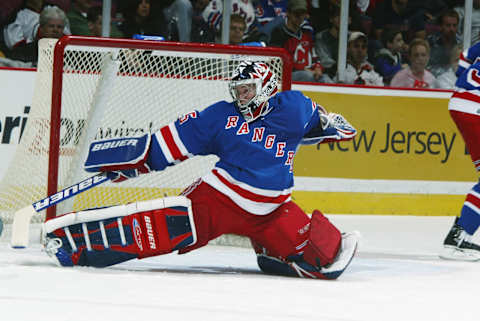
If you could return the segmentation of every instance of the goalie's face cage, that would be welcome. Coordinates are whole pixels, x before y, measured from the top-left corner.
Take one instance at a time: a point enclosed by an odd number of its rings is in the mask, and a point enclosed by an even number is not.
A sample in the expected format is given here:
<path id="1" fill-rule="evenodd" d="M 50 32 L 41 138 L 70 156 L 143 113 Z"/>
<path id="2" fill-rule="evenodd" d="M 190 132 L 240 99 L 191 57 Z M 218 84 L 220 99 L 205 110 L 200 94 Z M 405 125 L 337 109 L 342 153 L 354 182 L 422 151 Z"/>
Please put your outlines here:
<path id="1" fill-rule="evenodd" d="M 278 91 L 276 76 L 269 68 L 266 64 L 257 62 L 242 62 L 237 68 L 229 85 L 229 90 L 236 106 L 248 123 L 269 112 L 268 103 L 269 98 L 275 95 Z"/>

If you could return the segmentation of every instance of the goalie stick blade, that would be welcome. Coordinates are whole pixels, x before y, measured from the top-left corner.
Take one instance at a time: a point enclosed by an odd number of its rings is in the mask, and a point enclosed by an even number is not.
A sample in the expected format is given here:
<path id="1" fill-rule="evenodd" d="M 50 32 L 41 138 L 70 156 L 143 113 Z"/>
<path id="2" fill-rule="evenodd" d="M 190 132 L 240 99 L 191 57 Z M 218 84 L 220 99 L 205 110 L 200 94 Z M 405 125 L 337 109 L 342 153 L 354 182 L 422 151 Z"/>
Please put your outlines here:
<path id="1" fill-rule="evenodd" d="M 29 236 L 29 227 L 31 218 L 36 214 L 36 212 L 31 204 L 28 206 L 23 208 L 15 212 L 13 219 L 12 230 L 11 242 L 10 243 L 11 247 L 16 249 L 20 249 L 24 248 L 28 246 Z"/>

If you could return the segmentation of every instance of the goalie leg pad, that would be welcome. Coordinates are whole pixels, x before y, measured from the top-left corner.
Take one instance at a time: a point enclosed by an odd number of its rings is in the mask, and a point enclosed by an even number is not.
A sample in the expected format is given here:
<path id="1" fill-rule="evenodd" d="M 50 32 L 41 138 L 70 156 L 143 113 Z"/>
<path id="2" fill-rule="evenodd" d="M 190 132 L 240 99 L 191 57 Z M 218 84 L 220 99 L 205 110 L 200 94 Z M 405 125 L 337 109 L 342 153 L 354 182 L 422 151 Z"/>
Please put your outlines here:
<path id="1" fill-rule="evenodd" d="M 47 221 L 44 225 L 45 245 L 45 251 L 54 258 L 59 265 L 66 266 L 72 266 L 76 265 L 85 266 L 104 267 L 123 262 L 135 258 L 142 258 L 169 253 L 183 248 L 196 242 L 196 235 L 190 200 L 183 196 L 179 196 L 104 208 L 71 213 Z"/>
<path id="2" fill-rule="evenodd" d="M 341 233 L 320 211 L 314 210 L 311 218 L 308 243 L 304 251 L 304 257 L 305 261 L 313 265 L 320 266 L 324 266 L 332 263 L 338 253 L 341 243 Z"/>
<path id="3" fill-rule="evenodd" d="M 290 256 L 285 258 L 274 256 L 266 249 L 257 243 L 251 242 L 257 255 L 257 262 L 260 268 L 264 273 L 276 275 L 316 279 L 335 280 L 344 272 L 351 262 L 357 250 L 358 240 L 359 236 L 357 232 L 352 233 L 343 233 L 342 236 L 341 246 L 333 262 L 327 266 L 321 267 L 311 264 L 305 260 L 303 255 L 299 254 Z"/>
<path id="4" fill-rule="evenodd" d="M 349 233 L 341 234 L 339 230 L 319 211 L 315 209 L 308 224 L 300 229 L 294 229 L 300 232 L 297 242 L 304 240 L 300 245 L 296 246 L 294 251 L 290 251 L 288 255 L 283 255 L 284 251 L 280 251 L 276 245 L 271 243 L 272 235 L 261 240 L 259 239 L 252 240 L 252 244 L 257 256 L 257 263 L 262 271 L 269 274 L 319 279 L 336 279 L 341 275 L 350 263 L 356 251 L 358 240 L 357 234 L 353 233 Z M 296 221 L 301 222 L 298 216 L 296 220 L 288 220 L 290 227 Z M 275 224 L 275 231 L 279 230 L 283 225 Z M 288 214 L 295 213 L 295 208 L 289 208 Z M 284 236 L 283 241 L 288 238 L 288 233 L 281 232 Z M 299 237 L 305 233 L 305 238 Z M 285 222 L 285 215 L 281 218 Z"/>

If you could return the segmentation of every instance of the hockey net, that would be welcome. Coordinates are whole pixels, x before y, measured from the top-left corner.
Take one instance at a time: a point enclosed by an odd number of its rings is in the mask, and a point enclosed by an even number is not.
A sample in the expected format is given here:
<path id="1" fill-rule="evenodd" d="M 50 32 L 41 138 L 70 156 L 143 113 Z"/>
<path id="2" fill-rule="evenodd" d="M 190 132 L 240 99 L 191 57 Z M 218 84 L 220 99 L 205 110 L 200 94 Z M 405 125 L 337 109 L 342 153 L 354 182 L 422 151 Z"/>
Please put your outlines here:
<path id="1" fill-rule="evenodd" d="M 88 144 L 94 139 L 134 136 L 153 132 L 177 118 L 194 110 L 200 110 L 219 100 L 231 100 L 228 94 L 228 83 L 233 71 L 241 60 L 265 61 L 279 77 L 281 90 L 290 89 L 290 63 L 285 51 L 275 48 L 240 47 L 206 44 L 178 43 L 68 36 L 58 41 L 51 39 L 41 39 L 39 46 L 39 59 L 32 108 L 15 156 L 0 185 L 0 215 L 6 223 L 12 222 L 15 211 L 92 175 L 82 170 Z M 52 217 L 66 212 L 176 195 L 195 180 L 212 168 L 216 160 L 215 156 L 195 157 L 163 171 L 147 175 L 118 184 L 105 183 L 48 209 L 46 215 Z M 35 216 L 34 222 L 42 222 L 45 218 L 45 212 Z"/>

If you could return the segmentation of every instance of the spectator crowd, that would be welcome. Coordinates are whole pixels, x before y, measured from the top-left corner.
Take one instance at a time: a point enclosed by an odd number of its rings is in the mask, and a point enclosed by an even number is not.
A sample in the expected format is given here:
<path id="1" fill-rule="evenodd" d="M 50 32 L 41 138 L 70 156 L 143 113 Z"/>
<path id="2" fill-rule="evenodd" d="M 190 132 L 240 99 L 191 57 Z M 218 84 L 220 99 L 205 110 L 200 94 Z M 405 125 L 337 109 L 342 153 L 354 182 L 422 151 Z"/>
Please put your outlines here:
<path id="1" fill-rule="evenodd" d="M 452 0 L 350 0 L 348 23 L 347 64 L 344 74 L 339 77 L 337 70 L 340 24 L 340 0 L 232 0 L 229 40 L 231 44 L 285 47 L 293 59 L 292 80 L 321 83 L 338 83 L 379 86 L 452 89 L 454 85 L 456 65 L 462 48 L 464 9 L 464 1 Z M 38 59 L 38 41 L 42 38 L 59 38 L 64 35 L 102 36 L 102 0 L 10 0 L 0 3 L 0 66 L 35 67 Z M 185 42 L 221 43 L 223 0 L 112 0 L 110 37 L 121 38 L 132 38 L 136 34 L 162 37 L 166 40 Z M 472 27 L 472 38 L 474 42 L 480 40 L 480 0 L 473 0 Z"/>

